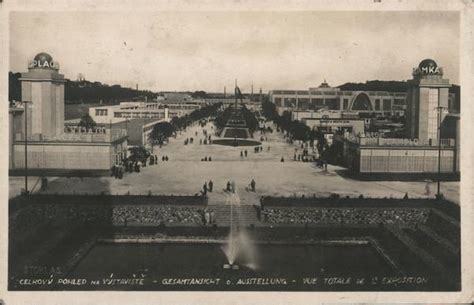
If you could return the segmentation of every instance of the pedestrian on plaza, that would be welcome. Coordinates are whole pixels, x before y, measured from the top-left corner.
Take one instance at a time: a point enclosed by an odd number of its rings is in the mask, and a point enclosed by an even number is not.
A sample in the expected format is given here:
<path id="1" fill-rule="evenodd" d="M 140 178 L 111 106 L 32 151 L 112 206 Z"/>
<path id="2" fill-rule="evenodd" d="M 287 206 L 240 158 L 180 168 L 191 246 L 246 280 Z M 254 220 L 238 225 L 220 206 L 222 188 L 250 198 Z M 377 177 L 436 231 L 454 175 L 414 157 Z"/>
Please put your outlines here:
<path id="1" fill-rule="evenodd" d="M 235 181 L 232 180 L 231 185 L 232 193 L 235 193 Z"/>
<path id="2" fill-rule="evenodd" d="M 158 156 L 156 155 L 154 155 L 155 160 L 155 164 L 159 163 L 158 162 Z"/>
<path id="3" fill-rule="evenodd" d="M 247 150 L 244 151 L 245 157 L 247 157 Z"/>
<path id="4" fill-rule="evenodd" d="M 284 159 L 284 157 L 282 157 L 281 160 L 281 162 L 285 162 Z"/>
<path id="5" fill-rule="evenodd" d="M 211 157 L 210 155 L 208 160 L 211 161 L 212 161 Z"/>
<path id="6" fill-rule="evenodd" d="M 241 158 L 243 158 L 243 151 L 241 151 L 240 154 Z"/>
<path id="7" fill-rule="evenodd" d="M 264 151 L 263 150 L 263 146 L 260 146 L 260 152 Z"/>
<path id="8" fill-rule="evenodd" d="M 169 159 L 167 155 L 165 157 L 166 162 L 167 161 L 169 160 Z"/>
<path id="9" fill-rule="evenodd" d="M 213 188 L 213 183 L 211 179 L 208 184 L 209 192 L 212 192 Z"/>
<path id="10" fill-rule="evenodd" d="M 425 194 L 426 196 L 430 196 L 431 195 L 431 191 L 430 186 L 431 180 L 424 180 L 427 182 L 425 186 Z"/>
<path id="11" fill-rule="evenodd" d="M 121 179 L 123 178 L 123 167 L 121 164 L 118 169 L 118 178 Z"/>
<path id="12" fill-rule="evenodd" d="M 252 179 L 250 184 L 251 188 L 252 191 L 255 192 L 256 183 L 254 179 Z"/>
<path id="13" fill-rule="evenodd" d="M 294 153 L 294 161 L 296 161 L 297 157 L 296 153 L 295 155 Z"/>
<path id="14" fill-rule="evenodd" d="M 226 191 L 229 192 L 230 192 L 231 188 L 231 184 L 229 180 L 226 185 Z"/>
<path id="15" fill-rule="evenodd" d="M 207 156 L 205 156 L 204 161 L 206 161 L 207 163 L 208 159 Z"/>
<path id="16" fill-rule="evenodd" d="M 203 186 L 203 195 L 206 196 L 207 192 L 207 182 L 205 182 Z"/>
<path id="17" fill-rule="evenodd" d="M 164 163 L 165 159 L 165 156 L 162 156 L 162 160 Z"/>

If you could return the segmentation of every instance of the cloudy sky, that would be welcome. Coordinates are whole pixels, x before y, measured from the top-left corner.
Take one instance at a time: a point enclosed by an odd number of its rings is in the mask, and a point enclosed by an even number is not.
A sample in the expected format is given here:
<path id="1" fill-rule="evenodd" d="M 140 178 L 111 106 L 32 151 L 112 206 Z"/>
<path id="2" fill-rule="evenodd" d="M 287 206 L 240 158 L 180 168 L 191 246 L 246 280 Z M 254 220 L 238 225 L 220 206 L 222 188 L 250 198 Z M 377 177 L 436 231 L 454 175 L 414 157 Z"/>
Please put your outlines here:
<path id="1" fill-rule="evenodd" d="M 12 12 L 10 20 L 10 70 L 16 72 L 26 72 L 28 59 L 32 59 L 36 53 L 43 51 L 51 54 L 61 65 L 61 71 L 67 78 L 76 79 L 78 73 L 82 73 L 89 80 L 132 87 L 138 82 L 140 88 L 155 90 L 192 90 L 221 91 L 225 85 L 229 91 L 236 78 L 244 91 L 249 91 L 252 83 L 256 92 L 260 86 L 265 92 L 272 89 L 304 89 L 318 85 L 325 79 L 334 86 L 347 82 L 363 82 L 374 79 L 389 80 L 405 80 L 411 78 L 412 68 L 425 58 L 431 58 L 444 68 L 445 76 L 455 83 L 459 83 L 459 15 L 454 12 L 213 12 L 152 12 L 148 13 L 72 12 Z"/>

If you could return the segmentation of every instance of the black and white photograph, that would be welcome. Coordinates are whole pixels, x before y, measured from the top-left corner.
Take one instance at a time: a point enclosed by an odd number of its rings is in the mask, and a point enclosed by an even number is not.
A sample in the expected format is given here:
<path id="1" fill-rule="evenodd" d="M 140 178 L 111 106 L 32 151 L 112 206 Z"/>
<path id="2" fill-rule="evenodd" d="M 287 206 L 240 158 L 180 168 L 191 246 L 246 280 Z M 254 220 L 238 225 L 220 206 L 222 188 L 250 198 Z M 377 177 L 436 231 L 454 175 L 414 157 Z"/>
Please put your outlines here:
<path id="1" fill-rule="evenodd" d="M 3 206 L 8 219 L 8 268 L 5 272 L 8 292 L 54 291 L 249 292 L 459 292 L 473 287 L 463 287 L 463 264 L 470 260 L 461 257 L 464 204 L 461 182 L 471 163 L 463 163 L 469 152 L 463 151 L 461 136 L 471 137 L 460 116 L 471 101 L 462 99 L 462 10 L 315 10 L 307 9 L 187 10 L 133 9 L 129 10 L 55 9 L 9 10 L 6 54 L 2 55 L 8 73 L 5 115 L 5 151 L 8 146 L 8 169 L 4 170 L 8 200 Z"/>

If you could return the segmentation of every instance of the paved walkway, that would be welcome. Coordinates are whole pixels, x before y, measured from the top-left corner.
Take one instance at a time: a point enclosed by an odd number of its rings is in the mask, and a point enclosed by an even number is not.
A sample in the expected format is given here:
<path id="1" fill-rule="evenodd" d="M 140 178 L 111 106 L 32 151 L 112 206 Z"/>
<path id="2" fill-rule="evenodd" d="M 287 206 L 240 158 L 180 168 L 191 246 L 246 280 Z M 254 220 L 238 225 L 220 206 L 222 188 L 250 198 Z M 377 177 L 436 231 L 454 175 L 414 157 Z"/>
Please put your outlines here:
<path id="1" fill-rule="evenodd" d="M 253 147 L 234 147 L 219 145 L 199 145 L 199 139 L 204 139 L 203 130 L 200 126 L 194 125 L 161 148 L 155 146 L 154 151 L 159 157 L 159 165 L 143 167 L 140 173 L 127 173 L 122 180 L 106 177 L 74 178 L 59 177 L 50 178 L 47 193 L 73 193 L 148 194 L 172 194 L 193 195 L 201 192 L 204 182 L 214 181 L 214 191 L 209 198 L 212 203 L 225 203 L 225 189 L 227 181 L 235 180 L 237 191 L 243 204 L 258 204 L 261 195 L 284 196 L 326 196 L 332 193 L 337 193 L 341 196 L 357 197 L 362 194 L 366 197 L 389 197 L 402 198 L 407 191 L 410 198 L 419 197 L 425 198 L 425 182 L 375 181 L 358 181 L 340 176 L 335 172 L 343 168 L 329 165 L 327 173 L 311 164 L 292 160 L 297 146 L 286 143 L 281 134 L 274 132 L 266 135 L 254 134 L 255 140 L 263 136 L 269 138 L 262 143 L 263 151 L 255 154 Z M 441 188 L 446 197 L 459 204 L 459 182 L 443 182 Z M 17 194 L 23 186 L 23 177 L 10 177 L 10 196 Z M 252 179 L 256 180 L 256 193 L 248 192 L 246 188 Z M 214 131 L 209 123 L 204 129 L 215 139 Z M 184 139 L 194 137 L 194 144 L 184 145 Z M 240 152 L 247 149 L 247 157 L 240 157 Z M 169 162 L 162 162 L 161 157 L 165 155 L 169 157 Z M 212 158 L 212 162 L 200 161 L 206 156 Z M 433 197 L 437 185 L 433 183 L 431 187 Z M 30 186 L 34 184 L 35 178 L 31 178 Z M 283 156 L 286 162 L 279 162 Z"/>

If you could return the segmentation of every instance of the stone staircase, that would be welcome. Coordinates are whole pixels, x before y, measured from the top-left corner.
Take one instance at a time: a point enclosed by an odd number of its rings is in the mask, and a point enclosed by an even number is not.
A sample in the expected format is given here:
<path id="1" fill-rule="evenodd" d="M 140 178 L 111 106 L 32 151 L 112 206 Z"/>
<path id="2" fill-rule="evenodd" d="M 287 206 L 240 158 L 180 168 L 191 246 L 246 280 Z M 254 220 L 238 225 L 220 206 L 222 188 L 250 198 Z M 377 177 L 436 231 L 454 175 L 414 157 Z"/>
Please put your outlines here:
<path id="1" fill-rule="evenodd" d="M 235 224 L 242 226 L 247 227 L 251 225 L 258 225 L 260 222 L 257 216 L 257 209 L 252 205 L 232 205 L 232 218 Z M 218 226 L 230 226 L 231 222 L 231 205 L 208 205 L 209 210 L 215 213 L 215 221 Z"/>

